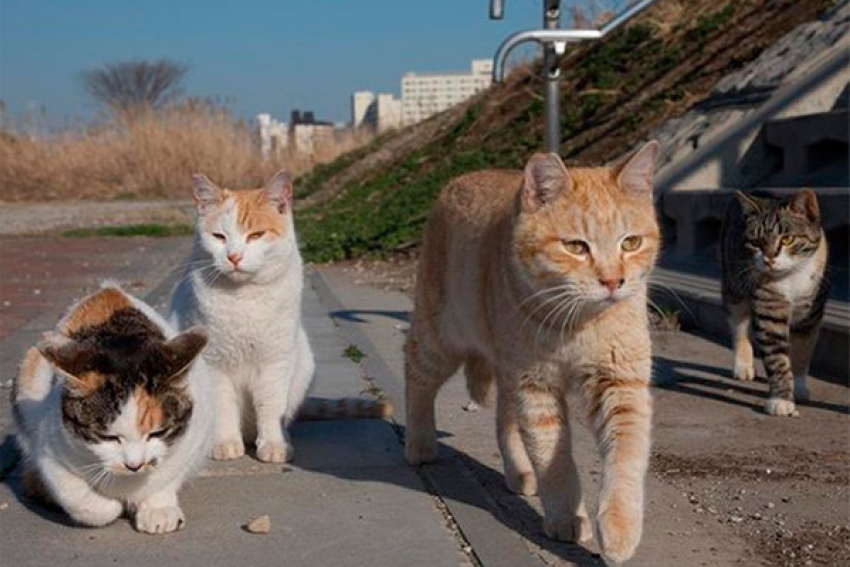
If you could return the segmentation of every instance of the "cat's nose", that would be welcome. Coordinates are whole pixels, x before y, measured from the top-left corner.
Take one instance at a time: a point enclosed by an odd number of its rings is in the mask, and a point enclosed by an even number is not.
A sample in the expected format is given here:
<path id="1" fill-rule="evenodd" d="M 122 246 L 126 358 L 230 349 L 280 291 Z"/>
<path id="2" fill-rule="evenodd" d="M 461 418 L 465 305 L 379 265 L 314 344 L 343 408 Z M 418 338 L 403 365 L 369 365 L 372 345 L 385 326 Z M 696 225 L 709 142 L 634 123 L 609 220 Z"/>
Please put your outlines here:
<path id="1" fill-rule="evenodd" d="M 234 267 L 237 267 L 239 262 L 242 260 L 242 255 L 240 254 L 235 253 L 231 253 L 227 255 L 227 257 L 228 261 L 233 264 Z"/>
<path id="2" fill-rule="evenodd" d="M 625 280 L 622 278 L 599 278 L 599 282 L 602 286 L 607 288 L 612 293 L 623 285 Z"/>
<path id="3" fill-rule="evenodd" d="M 144 463 L 140 462 L 138 463 L 125 463 L 125 467 L 132 472 L 137 472 L 143 467 Z"/>

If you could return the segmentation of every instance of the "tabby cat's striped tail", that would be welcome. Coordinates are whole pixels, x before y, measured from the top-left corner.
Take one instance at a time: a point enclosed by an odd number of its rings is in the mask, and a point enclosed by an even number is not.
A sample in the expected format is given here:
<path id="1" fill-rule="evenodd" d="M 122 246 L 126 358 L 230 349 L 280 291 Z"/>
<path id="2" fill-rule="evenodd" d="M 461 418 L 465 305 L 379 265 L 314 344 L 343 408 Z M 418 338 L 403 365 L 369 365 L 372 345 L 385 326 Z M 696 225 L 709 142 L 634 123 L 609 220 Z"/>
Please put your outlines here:
<path id="1" fill-rule="evenodd" d="M 311 397 L 306 399 L 298 413 L 297 419 L 302 421 L 309 420 L 321 420 L 351 418 L 387 418 L 393 416 L 394 410 L 392 403 L 387 400 L 373 400 L 361 398 L 319 398 Z"/>

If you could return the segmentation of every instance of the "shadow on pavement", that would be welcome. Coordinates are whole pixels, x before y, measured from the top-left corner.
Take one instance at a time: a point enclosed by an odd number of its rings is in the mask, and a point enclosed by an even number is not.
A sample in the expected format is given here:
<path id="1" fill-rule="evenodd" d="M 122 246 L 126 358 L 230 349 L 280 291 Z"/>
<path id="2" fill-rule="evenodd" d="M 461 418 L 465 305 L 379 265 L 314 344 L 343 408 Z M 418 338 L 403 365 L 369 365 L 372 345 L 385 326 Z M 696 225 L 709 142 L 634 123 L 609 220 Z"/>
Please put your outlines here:
<path id="1" fill-rule="evenodd" d="M 766 378 L 758 376 L 754 382 L 741 381 L 734 378 L 729 369 L 655 356 L 654 361 L 654 374 L 666 377 L 653 385 L 662 389 L 697 396 L 747 408 L 759 413 L 764 413 L 764 401 L 767 397 Z M 799 402 L 800 406 L 845 414 L 850 413 L 850 406 L 811 399 L 806 402 Z M 731 397 L 730 393 L 755 398 L 752 402 Z"/>
<path id="2" fill-rule="evenodd" d="M 451 508 L 453 502 L 481 509 L 490 514 L 506 527 L 554 555 L 581 567 L 603 567 L 608 564 L 597 554 L 579 544 L 559 542 L 547 538 L 542 531 L 542 517 L 525 499 L 508 491 L 502 473 L 481 462 L 464 452 L 439 442 L 439 456 L 433 463 L 411 468 L 417 472 L 427 492 L 441 496 Z M 308 464 L 302 468 L 323 475 L 330 475 L 353 482 L 386 482 L 386 476 L 371 478 L 363 476 L 363 469 L 351 468 L 321 468 L 311 469 Z M 405 430 L 404 426 L 394 425 L 399 441 L 403 445 Z M 530 556 L 534 555 L 533 550 L 527 550 Z M 445 436 L 438 433 L 438 439 Z"/>

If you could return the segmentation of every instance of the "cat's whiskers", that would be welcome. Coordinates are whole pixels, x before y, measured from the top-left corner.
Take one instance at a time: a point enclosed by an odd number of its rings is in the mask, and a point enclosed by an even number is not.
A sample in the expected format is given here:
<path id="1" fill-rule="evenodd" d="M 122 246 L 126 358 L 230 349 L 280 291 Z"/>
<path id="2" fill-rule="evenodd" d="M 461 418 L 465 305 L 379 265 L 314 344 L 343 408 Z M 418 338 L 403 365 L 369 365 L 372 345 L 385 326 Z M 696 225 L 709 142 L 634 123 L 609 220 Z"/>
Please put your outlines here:
<path id="1" fill-rule="evenodd" d="M 556 293 L 556 295 L 540 302 L 524 319 L 520 327 L 521 331 L 531 318 L 541 309 L 550 303 L 558 301 L 574 289 L 575 285 L 571 282 L 565 282 L 562 284 L 540 290 L 520 303 L 518 309 L 523 305 L 531 300 L 536 298 L 546 293 Z"/>
<path id="2" fill-rule="evenodd" d="M 551 318 L 563 301 L 568 300 L 572 295 L 572 288 L 558 290 L 556 295 L 541 302 L 526 318 L 520 329 L 524 328 L 525 324 L 532 319 L 533 316 L 544 307 L 553 303 L 555 304 L 554 308 L 550 309 L 539 323 L 535 335 L 535 344 L 538 342 L 539 334 L 542 328 L 546 326 L 547 321 Z"/>

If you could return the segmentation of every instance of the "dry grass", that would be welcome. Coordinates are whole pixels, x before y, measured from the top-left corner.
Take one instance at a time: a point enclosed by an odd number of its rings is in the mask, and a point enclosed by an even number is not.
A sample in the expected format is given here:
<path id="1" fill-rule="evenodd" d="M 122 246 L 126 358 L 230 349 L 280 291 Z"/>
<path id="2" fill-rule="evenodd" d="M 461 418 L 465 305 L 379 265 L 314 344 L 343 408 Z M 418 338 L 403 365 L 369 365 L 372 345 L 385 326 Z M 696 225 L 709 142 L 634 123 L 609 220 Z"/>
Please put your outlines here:
<path id="1" fill-rule="evenodd" d="M 327 142 L 312 156 L 300 156 L 284 152 L 264 160 L 250 129 L 224 109 L 200 102 L 190 102 L 161 111 L 152 111 L 90 127 L 83 133 L 66 133 L 40 137 L 21 135 L 8 128 L 0 133 L 0 200 L 11 201 L 136 198 L 184 198 L 188 196 L 190 175 L 200 171 L 226 187 L 259 186 L 277 170 L 285 167 L 296 175 L 303 174 L 319 163 L 327 162 L 368 140 L 353 135 Z"/>

